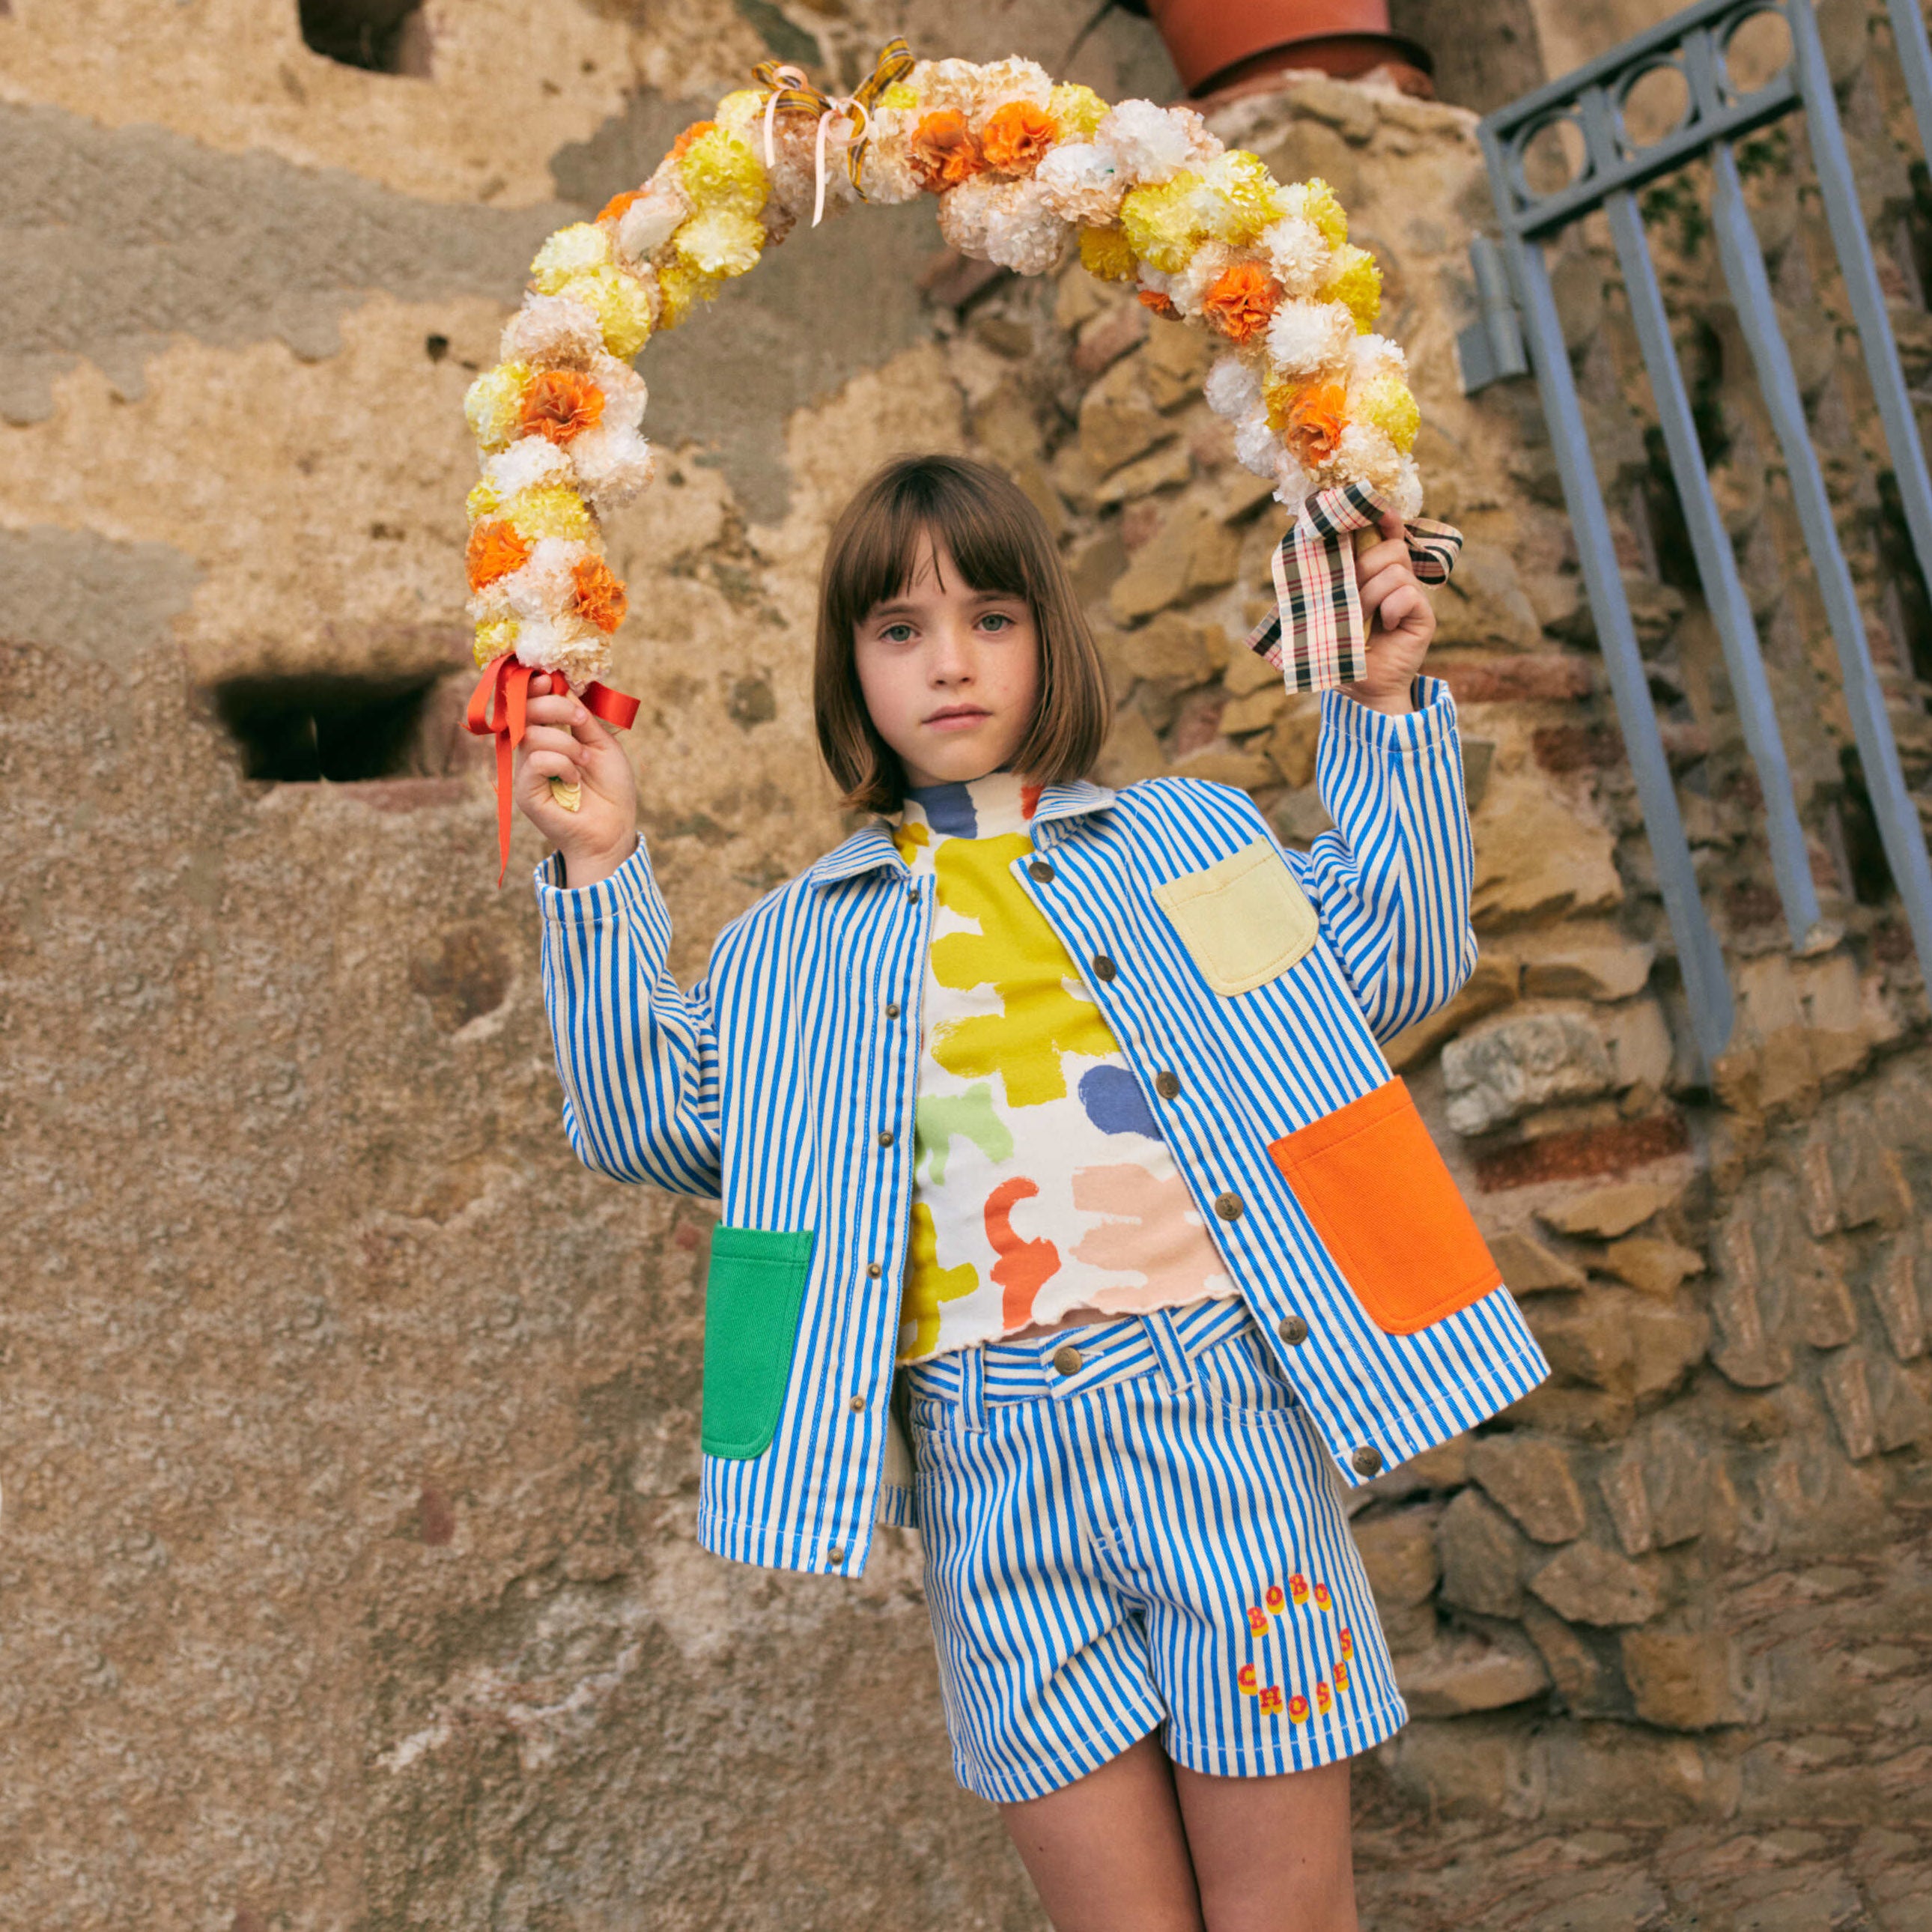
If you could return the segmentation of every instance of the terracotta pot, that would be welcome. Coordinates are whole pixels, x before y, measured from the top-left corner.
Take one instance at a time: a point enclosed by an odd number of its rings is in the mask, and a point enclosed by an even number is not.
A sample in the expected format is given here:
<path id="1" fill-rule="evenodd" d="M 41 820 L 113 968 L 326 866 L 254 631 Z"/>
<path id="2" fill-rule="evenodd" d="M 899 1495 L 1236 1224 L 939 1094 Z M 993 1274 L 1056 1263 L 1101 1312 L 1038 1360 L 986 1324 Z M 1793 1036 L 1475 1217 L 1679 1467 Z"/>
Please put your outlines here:
<path id="1" fill-rule="evenodd" d="M 1147 6 L 1187 89 L 1197 99 L 1287 68 L 1313 68 L 1342 77 L 1352 77 L 1377 67 L 1388 67 L 1404 91 L 1428 92 L 1430 58 L 1424 49 L 1391 33 L 1387 0 L 1147 0 Z"/>

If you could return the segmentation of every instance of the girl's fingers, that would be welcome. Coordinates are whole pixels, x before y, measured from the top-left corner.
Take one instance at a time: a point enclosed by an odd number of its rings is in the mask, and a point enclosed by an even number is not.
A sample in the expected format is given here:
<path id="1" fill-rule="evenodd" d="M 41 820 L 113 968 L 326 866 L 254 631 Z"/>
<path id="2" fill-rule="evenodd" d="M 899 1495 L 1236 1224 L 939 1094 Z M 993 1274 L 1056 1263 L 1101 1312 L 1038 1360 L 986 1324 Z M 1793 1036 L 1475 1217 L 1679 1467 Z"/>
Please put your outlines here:
<path id="1" fill-rule="evenodd" d="M 524 769 L 532 778 L 558 778 L 567 784 L 579 781 L 580 774 L 575 761 L 566 755 L 553 751 L 541 750 L 530 753 Z"/>
<path id="2" fill-rule="evenodd" d="M 569 730 L 548 724 L 532 724 L 527 731 L 524 742 L 532 752 L 541 750 L 559 754 L 575 763 L 580 758 L 579 742 Z"/>
<path id="3" fill-rule="evenodd" d="M 1408 553 L 1406 544 L 1384 543 L 1376 544 L 1358 554 L 1356 561 L 1358 583 L 1392 568 L 1408 566 Z"/>

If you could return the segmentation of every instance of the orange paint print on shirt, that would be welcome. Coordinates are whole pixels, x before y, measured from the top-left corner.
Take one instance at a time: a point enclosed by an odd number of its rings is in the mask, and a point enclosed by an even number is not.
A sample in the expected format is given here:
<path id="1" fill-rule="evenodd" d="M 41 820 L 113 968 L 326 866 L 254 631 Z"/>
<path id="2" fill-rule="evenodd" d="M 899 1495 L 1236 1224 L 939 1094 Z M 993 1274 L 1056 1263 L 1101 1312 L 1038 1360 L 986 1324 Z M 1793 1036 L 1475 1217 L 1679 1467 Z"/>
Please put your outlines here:
<path id="1" fill-rule="evenodd" d="M 1013 1176 L 1000 1184 L 987 1198 L 984 1211 L 987 1239 L 1000 1258 L 991 1269 L 992 1278 L 1003 1288 L 1002 1317 L 1009 1332 L 1027 1324 L 1039 1288 L 1059 1270 L 1060 1258 L 1056 1245 L 1046 1238 L 1030 1240 L 1019 1234 L 1011 1225 L 1011 1210 L 1019 1201 L 1038 1195 L 1038 1185 L 1024 1177 Z"/>

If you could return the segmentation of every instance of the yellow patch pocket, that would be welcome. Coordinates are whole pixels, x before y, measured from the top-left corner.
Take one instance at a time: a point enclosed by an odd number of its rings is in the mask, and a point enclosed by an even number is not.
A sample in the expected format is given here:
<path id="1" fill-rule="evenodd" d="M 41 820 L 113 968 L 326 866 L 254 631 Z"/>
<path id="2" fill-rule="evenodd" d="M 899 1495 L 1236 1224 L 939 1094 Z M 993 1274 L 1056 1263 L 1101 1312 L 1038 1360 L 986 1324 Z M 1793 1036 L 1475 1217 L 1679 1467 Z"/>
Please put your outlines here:
<path id="1" fill-rule="evenodd" d="M 1258 838 L 1227 859 L 1154 888 L 1154 896 L 1210 987 L 1227 997 L 1250 991 L 1282 975 L 1310 950 L 1317 936 L 1317 916 L 1277 848 Z"/>

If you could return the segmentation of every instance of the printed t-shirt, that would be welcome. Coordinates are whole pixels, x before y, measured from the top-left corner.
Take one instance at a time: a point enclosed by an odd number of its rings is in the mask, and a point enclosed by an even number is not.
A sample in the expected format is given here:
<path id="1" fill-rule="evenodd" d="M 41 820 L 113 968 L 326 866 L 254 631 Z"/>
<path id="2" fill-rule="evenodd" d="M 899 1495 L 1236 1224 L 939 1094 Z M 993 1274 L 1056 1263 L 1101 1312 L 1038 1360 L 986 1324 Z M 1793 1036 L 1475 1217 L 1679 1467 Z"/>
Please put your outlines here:
<path id="1" fill-rule="evenodd" d="M 901 1363 L 921 1360 L 1088 1310 L 1108 1317 L 1232 1295 L 1236 1291 L 1160 1132 L 1145 1095 L 1064 947 L 1012 874 L 1012 862 L 1034 850 L 1028 826 L 1040 788 L 1000 774 L 910 792 L 894 842 L 911 870 L 935 877 L 934 906 L 925 978 L 916 1116 L 914 1190 L 898 1352 Z"/>

